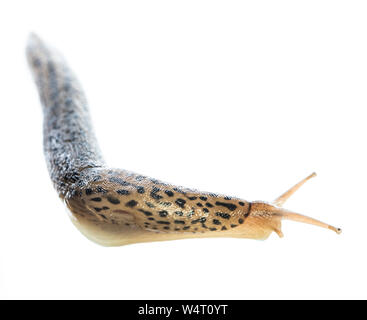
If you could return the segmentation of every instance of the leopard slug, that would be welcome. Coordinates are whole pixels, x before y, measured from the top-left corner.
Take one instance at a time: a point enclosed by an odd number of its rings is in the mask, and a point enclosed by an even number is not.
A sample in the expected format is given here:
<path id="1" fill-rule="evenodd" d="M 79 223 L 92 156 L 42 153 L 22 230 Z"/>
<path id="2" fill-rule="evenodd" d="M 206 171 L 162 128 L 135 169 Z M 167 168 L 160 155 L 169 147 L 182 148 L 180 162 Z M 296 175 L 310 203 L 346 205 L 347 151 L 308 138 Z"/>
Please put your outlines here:
<path id="1" fill-rule="evenodd" d="M 341 233 L 339 229 L 309 217 L 283 209 L 282 205 L 302 184 L 316 174 L 311 174 L 271 203 L 259 201 L 251 202 L 241 199 L 177 186 L 126 170 L 109 168 L 103 160 L 92 128 L 86 99 L 78 81 L 59 52 L 49 47 L 32 33 L 27 46 L 27 59 L 38 89 L 44 116 L 43 140 L 45 157 L 52 182 L 60 197 L 69 209 L 71 220 L 86 237 L 99 244 L 107 246 L 115 246 L 135 243 L 189 238 L 222 237 L 265 239 L 274 231 L 282 238 L 281 219 L 287 219 L 316 225 Z"/>

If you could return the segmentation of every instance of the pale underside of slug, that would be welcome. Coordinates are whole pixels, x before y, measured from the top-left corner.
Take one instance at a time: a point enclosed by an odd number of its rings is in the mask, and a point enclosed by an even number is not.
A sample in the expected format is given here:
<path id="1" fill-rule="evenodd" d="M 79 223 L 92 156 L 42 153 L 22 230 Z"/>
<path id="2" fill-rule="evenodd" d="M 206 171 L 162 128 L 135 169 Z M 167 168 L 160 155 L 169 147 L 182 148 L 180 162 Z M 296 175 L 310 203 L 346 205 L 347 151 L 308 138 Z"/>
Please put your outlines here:
<path id="1" fill-rule="evenodd" d="M 144 242 L 190 238 L 225 237 L 265 239 L 274 231 L 281 237 L 281 220 L 285 218 L 313 224 L 328 228 L 339 233 L 340 230 L 314 219 L 284 210 L 281 206 L 303 183 L 314 175 L 309 176 L 278 198 L 272 204 L 263 202 L 252 202 L 232 197 L 180 187 L 125 170 L 108 168 L 104 162 L 91 126 L 86 99 L 79 83 L 60 54 L 47 46 L 35 35 L 31 35 L 27 49 L 27 58 L 38 88 L 44 115 L 44 150 L 51 179 L 57 191 L 70 211 L 72 221 L 85 236 L 102 245 L 113 246 Z"/>

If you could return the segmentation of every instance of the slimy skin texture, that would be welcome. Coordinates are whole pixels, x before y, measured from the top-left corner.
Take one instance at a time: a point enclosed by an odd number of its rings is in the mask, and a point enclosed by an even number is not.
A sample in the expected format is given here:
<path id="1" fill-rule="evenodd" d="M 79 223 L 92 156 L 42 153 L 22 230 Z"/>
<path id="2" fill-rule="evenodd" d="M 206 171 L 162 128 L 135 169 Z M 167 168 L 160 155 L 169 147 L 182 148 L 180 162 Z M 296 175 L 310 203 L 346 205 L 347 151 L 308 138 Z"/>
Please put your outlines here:
<path id="1" fill-rule="evenodd" d="M 110 246 L 124 245 L 133 243 L 191 238 L 225 237 L 265 239 L 274 231 L 281 237 L 281 219 L 285 218 L 314 224 L 331 229 L 339 233 L 340 230 L 313 219 L 281 209 L 281 204 L 311 176 L 305 179 L 276 200 L 276 205 L 263 202 L 252 202 L 232 197 L 180 187 L 125 170 L 108 168 L 102 157 L 92 129 L 86 98 L 78 81 L 60 54 L 47 46 L 35 35 L 31 35 L 27 49 L 27 58 L 38 88 L 44 116 L 44 151 L 50 176 L 55 188 L 69 210 L 72 221 L 85 236 L 101 245 Z"/>

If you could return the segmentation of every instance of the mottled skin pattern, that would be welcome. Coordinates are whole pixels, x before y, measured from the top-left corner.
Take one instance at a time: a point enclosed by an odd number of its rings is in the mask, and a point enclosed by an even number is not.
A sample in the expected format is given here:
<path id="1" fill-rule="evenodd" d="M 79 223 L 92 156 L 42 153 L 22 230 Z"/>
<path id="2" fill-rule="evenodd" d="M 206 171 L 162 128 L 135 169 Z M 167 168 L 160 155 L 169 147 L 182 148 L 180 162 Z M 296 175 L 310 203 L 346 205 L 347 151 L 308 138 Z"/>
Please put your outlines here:
<path id="1" fill-rule="evenodd" d="M 91 125 L 86 99 L 79 83 L 58 52 L 49 48 L 36 36 L 32 34 L 27 49 L 27 58 L 37 85 L 43 107 L 44 119 L 44 148 L 48 169 L 55 188 L 70 210 L 73 223 L 89 238 L 103 245 L 119 245 L 140 242 L 177 239 L 195 237 L 232 237 L 266 239 L 273 230 L 281 235 L 280 226 L 281 214 L 277 207 L 263 202 L 249 202 L 236 198 L 204 192 L 176 186 L 128 171 L 108 168 L 103 161 Z"/>
<path id="2" fill-rule="evenodd" d="M 32 68 L 34 77 L 39 90 L 40 98 L 43 106 L 44 118 L 44 150 L 50 175 L 54 185 L 61 197 L 64 197 L 72 185 L 80 180 L 81 172 L 88 168 L 102 167 L 104 164 L 91 124 L 86 99 L 79 83 L 58 53 L 47 48 L 37 37 L 32 36 L 27 49 L 29 63 Z"/>
<path id="3" fill-rule="evenodd" d="M 207 236 L 211 233 L 231 232 L 245 223 L 251 210 L 251 203 L 241 200 L 175 186 L 147 177 L 123 170 L 113 169 L 89 169 L 90 176 L 85 175 L 83 180 L 84 186 L 75 188 L 72 196 L 67 196 L 65 200 L 72 212 L 96 224 L 113 225 L 119 228 L 136 230 L 141 229 L 153 236 L 171 234 L 177 237 L 181 234 L 190 235 L 198 234 Z"/>

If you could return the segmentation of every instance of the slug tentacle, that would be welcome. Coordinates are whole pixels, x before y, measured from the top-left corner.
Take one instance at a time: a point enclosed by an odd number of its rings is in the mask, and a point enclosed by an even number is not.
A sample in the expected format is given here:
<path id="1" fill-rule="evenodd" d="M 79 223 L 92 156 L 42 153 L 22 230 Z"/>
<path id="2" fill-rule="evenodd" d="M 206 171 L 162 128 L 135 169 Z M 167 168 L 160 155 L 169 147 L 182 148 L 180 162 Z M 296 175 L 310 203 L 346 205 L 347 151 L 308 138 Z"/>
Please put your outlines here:
<path id="1" fill-rule="evenodd" d="M 343 231 L 339 228 L 337 228 L 320 221 L 307 216 L 292 212 L 283 209 L 279 211 L 279 215 L 284 219 L 295 221 L 318 226 L 324 228 L 329 229 L 337 233 L 338 234 L 339 234 Z"/>
<path id="2" fill-rule="evenodd" d="M 301 222 L 318 226 L 332 230 L 339 234 L 341 233 L 341 228 L 336 228 L 332 226 L 315 219 L 296 213 L 288 211 L 284 209 L 280 209 L 274 214 L 278 214 L 284 219 L 292 220 L 294 221 Z M 276 205 L 280 207 L 306 182 L 311 178 L 316 177 L 316 173 L 314 172 L 308 176 L 292 187 L 280 196 L 272 202 Z"/>
<path id="3" fill-rule="evenodd" d="M 310 179 L 314 177 L 316 177 L 316 173 L 314 172 L 308 176 L 292 187 L 276 199 L 272 202 L 276 205 L 280 207 L 299 189 L 302 185 Z"/>
<path id="4" fill-rule="evenodd" d="M 176 186 L 165 182 L 125 170 L 108 168 L 104 162 L 92 129 L 86 98 L 78 81 L 59 53 L 45 45 L 37 36 L 31 35 L 27 49 L 27 57 L 37 86 L 43 107 L 44 121 L 44 150 L 51 179 L 56 189 L 70 211 L 72 220 L 79 230 L 90 239 L 102 245 L 120 245 L 141 242 L 207 237 L 227 237 L 265 239 L 274 231 L 281 237 L 281 218 L 322 225 L 321 222 L 286 211 L 276 206 L 262 202 L 250 202 L 238 198 Z M 311 175 L 275 200 L 275 204 L 282 205 Z"/>

